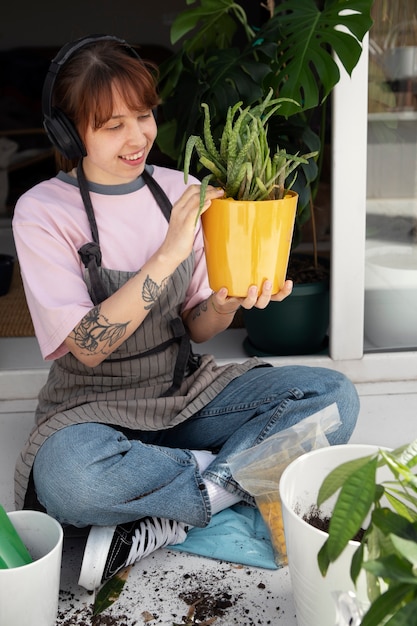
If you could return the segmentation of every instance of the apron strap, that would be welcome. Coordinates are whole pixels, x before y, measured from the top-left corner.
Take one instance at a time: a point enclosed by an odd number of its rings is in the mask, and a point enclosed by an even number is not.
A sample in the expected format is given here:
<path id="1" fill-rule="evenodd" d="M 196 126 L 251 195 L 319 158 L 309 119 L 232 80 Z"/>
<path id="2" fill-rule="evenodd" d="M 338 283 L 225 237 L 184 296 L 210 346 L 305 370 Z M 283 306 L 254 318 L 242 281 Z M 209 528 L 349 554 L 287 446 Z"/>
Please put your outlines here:
<path id="1" fill-rule="evenodd" d="M 84 265 L 89 272 L 91 288 L 91 297 L 93 302 L 96 306 L 108 298 L 108 293 L 99 275 L 98 269 L 101 265 L 102 258 L 99 241 L 99 234 L 87 182 L 82 165 L 81 158 L 77 167 L 77 176 L 81 195 L 91 230 L 92 237 L 92 241 L 83 245 L 78 251 Z"/>
<path id="2" fill-rule="evenodd" d="M 150 190 L 162 212 L 168 223 L 170 220 L 171 212 L 172 208 L 172 204 L 162 188 L 152 176 L 145 168 L 142 175 L 143 178 Z"/>
<path id="3" fill-rule="evenodd" d="M 84 172 L 82 164 L 82 160 L 81 158 L 77 166 L 77 177 L 79 185 L 81 195 L 88 219 L 92 235 L 92 239 L 97 245 L 99 248 L 99 236 L 98 229 L 92 204 L 89 190 L 88 185 Z M 101 263 L 101 254 L 100 257 L 100 261 L 99 266 Z"/>
<path id="4" fill-rule="evenodd" d="M 178 317 L 171 320 L 171 327 L 175 337 L 179 343 L 179 348 L 175 365 L 172 384 L 170 388 L 163 393 L 160 397 L 165 397 L 173 395 L 179 389 L 186 374 L 187 364 L 188 366 L 191 347 L 191 343 L 187 332 L 181 318 Z"/>
<path id="5" fill-rule="evenodd" d="M 82 165 L 81 158 L 77 167 L 77 176 L 81 195 L 86 212 L 90 227 L 93 241 L 83 245 L 78 251 L 84 265 L 89 270 L 91 285 L 91 295 L 93 303 L 97 305 L 104 301 L 108 297 L 108 293 L 99 275 L 98 269 L 101 265 L 102 256 L 100 248 L 98 228 L 95 217 L 87 182 Z M 172 205 L 168 197 L 160 186 L 146 169 L 144 169 L 142 176 L 167 221 L 169 222 L 172 208 Z"/>

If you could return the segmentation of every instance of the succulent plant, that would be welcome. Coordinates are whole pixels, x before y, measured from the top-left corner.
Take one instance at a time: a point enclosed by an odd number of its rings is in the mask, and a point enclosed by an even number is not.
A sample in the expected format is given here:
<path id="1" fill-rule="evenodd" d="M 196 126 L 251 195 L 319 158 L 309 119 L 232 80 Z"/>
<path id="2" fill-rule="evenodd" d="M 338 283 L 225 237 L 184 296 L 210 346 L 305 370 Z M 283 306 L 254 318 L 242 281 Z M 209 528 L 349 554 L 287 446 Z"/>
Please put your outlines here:
<path id="1" fill-rule="evenodd" d="M 203 178 L 201 188 L 201 206 L 203 203 L 206 189 L 209 182 L 224 189 L 226 197 L 238 200 L 253 200 L 282 199 L 295 180 L 297 166 L 316 156 L 318 152 L 311 152 L 302 156 L 298 154 L 292 155 L 277 146 L 275 152 L 271 151 L 268 141 L 268 121 L 280 108 L 284 102 L 288 102 L 288 98 L 273 98 L 272 88 L 260 104 L 243 108 L 241 101 L 228 108 L 225 123 L 221 135 L 216 141 L 212 135 L 210 109 L 207 103 L 201 104 L 204 111 L 204 127 L 203 136 L 191 135 L 186 144 L 184 162 L 184 175 L 187 182 L 194 149 L 197 153 L 200 166 L 211 172 Z M 293 181 L 288 183 L 288 176 L 295 171 Z"/>

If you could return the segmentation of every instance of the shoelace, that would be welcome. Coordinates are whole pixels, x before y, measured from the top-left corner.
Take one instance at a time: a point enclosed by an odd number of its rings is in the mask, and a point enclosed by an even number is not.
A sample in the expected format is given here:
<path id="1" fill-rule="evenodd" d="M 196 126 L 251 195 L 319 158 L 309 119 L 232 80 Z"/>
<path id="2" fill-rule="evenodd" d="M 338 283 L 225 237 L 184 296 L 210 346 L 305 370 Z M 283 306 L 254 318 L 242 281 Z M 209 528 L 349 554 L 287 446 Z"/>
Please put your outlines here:
<path id="1" fill-rule="evenodd" d="M 186 536 L 185 526 L 175 521 L 164 518 L 151 517 L 140 521 L 132 541 L 132 546 L 130 550 L 126 565 L 132 564 L 141 558 L 145 557 L 157 549 L 170 544 L 181 543 L 185 540 Z"/>

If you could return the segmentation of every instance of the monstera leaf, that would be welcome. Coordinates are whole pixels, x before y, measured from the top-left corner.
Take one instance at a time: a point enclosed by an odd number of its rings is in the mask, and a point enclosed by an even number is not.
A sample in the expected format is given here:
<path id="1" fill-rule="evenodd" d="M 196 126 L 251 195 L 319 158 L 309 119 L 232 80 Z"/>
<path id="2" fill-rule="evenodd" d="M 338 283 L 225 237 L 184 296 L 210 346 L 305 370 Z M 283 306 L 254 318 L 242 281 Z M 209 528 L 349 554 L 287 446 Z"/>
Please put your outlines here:
<path id="1" fill-rule="evenodd" d="M 359 60 L 362 49 L 361 42 L 372 25 L 370 14 L 372 3 L 367 0 L 328 0 L 323 3 L 323 8 L 319 8 L 320 3 L 315 0 L 284 0 L 276 9 L 274 17 L 268 21 L 262 33 L 266 40 L 278 41 L 277 58 L 272 67 L 273 79 L 281 97 L 292 98 L 301 104 L 304 109 L 315 107 L 326 98 L 340 79 L 339 69 L 333 57 L 333 53 L 337 56 L 347 72 L 351 74 Z M 283 114 L 295 112 L 289 109 Z"/>

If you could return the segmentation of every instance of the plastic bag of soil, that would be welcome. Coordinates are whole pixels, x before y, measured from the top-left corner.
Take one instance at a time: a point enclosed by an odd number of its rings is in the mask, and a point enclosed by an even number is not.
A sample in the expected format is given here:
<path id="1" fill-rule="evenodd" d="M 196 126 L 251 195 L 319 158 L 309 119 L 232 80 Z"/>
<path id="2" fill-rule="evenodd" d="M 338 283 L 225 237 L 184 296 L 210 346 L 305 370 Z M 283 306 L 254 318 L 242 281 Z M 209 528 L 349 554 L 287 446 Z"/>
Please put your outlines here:
<path id="1" fill-rule="evenodd" d="M 245 490 L 252 495 L 270 533 L 276 564 L 280 566 L 287 564 L 287 559 L 279 489 L 279 483 L 282 472 L 292 461 L 301 455 L 312 450 L 330 445 L 326 436 L 337 429 L 341 423 L 338 407 L 335 403 L 290 427 L 272 436 L 261 443 L 230 457 L 228 461 L 233 477 L 241 486 Z"/>

